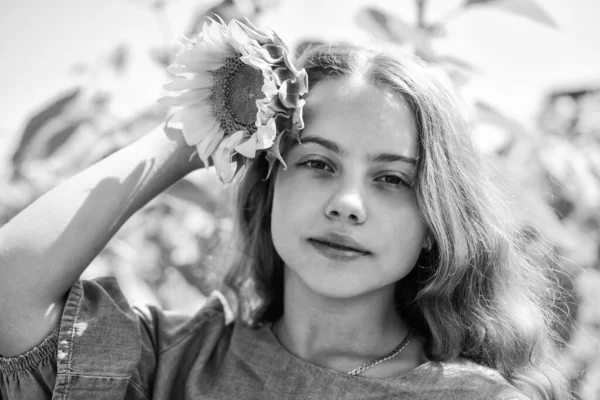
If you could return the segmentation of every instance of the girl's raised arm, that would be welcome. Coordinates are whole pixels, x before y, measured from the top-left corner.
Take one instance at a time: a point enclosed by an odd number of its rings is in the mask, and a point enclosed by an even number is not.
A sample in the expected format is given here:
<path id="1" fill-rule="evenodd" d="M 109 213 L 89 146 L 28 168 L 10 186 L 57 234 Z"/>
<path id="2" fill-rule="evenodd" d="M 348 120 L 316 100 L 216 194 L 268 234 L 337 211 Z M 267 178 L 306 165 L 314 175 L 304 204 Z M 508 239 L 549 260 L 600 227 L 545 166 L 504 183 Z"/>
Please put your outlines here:
<path id="1" fill-rule="evenodd" d="M 197 156 L 189 161 L 193 149 L 186 144 L 179 131 L 168 129 L 164 131 L 161 127 L 76 175 L 42 196 L 1 228 L 0 233 L 0 352 L 4 357 L 20 354 L 41 342 L 59 323 L 66 295 L 71 286 L 94 258 L 129 217 L 159 193 L 193 170 L 202 166 Z"/>

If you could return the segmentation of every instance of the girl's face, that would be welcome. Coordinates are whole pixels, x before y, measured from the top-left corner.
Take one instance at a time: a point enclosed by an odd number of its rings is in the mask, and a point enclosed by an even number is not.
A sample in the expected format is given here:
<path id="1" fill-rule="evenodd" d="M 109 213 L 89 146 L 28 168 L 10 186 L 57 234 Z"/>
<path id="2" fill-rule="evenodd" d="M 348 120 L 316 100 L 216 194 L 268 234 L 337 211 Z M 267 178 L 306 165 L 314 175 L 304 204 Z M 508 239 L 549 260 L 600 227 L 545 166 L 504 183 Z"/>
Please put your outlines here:
<path id="1" fill-rule="evenodd" d="M 275 180 L 271 227 L 274 245 L 289 272 L 311 291 L 327 297 L 346 298 L 393 287 L 394 282 L 409 274 L 426 242 L 427 229 L 422 221 L 413 186 L 416 178 L 415 160 L 418 155 L 418 136 L 411 108 L 402 97 L 384 91 L 360 79 L 325 80 L 312 88 L 305 109 L 306 126 L 301 135 L 302 144 L 294 144 L 285 154 L 286 170 L 279 167 Z"/>

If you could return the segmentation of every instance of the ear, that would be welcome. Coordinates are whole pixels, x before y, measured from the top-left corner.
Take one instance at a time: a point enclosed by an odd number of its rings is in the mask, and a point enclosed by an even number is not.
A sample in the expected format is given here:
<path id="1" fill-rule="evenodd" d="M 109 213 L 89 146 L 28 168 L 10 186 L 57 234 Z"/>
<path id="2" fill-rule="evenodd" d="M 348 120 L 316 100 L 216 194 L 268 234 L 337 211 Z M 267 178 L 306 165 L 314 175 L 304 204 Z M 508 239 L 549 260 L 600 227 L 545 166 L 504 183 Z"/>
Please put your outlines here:
<path id="1" fill-rule="evenodd" d="M 422 248 L 426 250 L 426 251 L 430 251 L 431 250 L 433 245 L 433 241 L 430 234 L 428 234 L 424 239 L 423 241 Z"/>

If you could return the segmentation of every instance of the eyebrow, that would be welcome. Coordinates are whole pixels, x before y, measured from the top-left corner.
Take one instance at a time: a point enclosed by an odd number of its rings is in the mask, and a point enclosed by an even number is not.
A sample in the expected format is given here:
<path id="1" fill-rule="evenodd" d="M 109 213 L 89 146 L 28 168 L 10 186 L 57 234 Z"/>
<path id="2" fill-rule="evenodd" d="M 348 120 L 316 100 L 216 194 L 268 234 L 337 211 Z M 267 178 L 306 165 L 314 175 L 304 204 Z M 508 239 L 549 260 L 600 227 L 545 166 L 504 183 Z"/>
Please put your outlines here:
<path id="1" fill-rule="evenodd" d="M 377 153 L 369 156 L 368 159 L 372 162 L 404 162 L 412 165 L 416 165 L 418 159 L 413 157 L 390 153 Z M 330 151 L 339 155 L 343 155 L 344 151 L 334 142 L 323 138 L 312 136 L 308 136 L 301 139 L 301 144 L 295 141 L 293 147 L 303 144 L 310 143 L 314 143 L 320 145 Z"/>

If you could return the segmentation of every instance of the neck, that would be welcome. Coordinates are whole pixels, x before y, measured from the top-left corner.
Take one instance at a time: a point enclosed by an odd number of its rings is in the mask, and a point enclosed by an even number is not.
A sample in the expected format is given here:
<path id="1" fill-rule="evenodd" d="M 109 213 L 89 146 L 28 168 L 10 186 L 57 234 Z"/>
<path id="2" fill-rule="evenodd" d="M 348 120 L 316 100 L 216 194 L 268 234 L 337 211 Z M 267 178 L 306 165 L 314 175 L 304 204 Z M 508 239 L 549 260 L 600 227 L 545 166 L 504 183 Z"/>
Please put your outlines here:
<path id="1" fill-rule="evenodd" d="M 388 354 L 406 337 L 409 329 L 394 308 L 394 289 L 393 285 L 371 293 L 351 298 L 333 298 L 317 294 L 301 283 L 298 276 L 286 268 L 284 275 L 284 313 L 281 319 L 274 324 L 274 332 L 283 346 L 290 352 L 311 363 L 340 372 L 347 372 L 363 364 Z"/>

